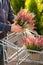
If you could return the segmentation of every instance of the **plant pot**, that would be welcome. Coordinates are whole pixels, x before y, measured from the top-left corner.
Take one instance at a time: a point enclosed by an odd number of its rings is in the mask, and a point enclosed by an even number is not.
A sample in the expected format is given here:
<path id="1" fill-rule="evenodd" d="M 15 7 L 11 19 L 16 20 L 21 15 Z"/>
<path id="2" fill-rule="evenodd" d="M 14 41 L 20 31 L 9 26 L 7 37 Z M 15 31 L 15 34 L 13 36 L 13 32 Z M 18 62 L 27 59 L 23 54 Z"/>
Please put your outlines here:
<path id="1" fill-rule="evenodd" d="M 32 60 L 40 60 L 41 58 L 40 54 L 36 53 L 30 53 L 29 59 Z"/>
<path id="2" fill-rule="evenodd" d="M 37 52 L 28 52 L 29 56 L 28 59 L 30 60 L 39 61 L 43 61 L 43 54 L 41 54 Z"/>

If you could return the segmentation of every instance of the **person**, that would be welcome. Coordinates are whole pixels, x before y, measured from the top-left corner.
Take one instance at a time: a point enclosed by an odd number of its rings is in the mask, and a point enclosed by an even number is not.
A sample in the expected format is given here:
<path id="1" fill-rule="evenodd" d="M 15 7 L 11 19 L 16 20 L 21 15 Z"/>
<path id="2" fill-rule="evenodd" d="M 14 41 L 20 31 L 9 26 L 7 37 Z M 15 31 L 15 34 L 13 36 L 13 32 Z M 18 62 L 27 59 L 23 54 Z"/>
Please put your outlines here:
<path id="1" fill-rule="evenodd" d="M 9 31 L 14 32 L 21 32 L 23 30 L 22 27 L 17 24 L 15 26 L 14 21 L 15 16 L 14 15 L 11 7 L 10 2 L 9 0 L 0 0 L 0 40 L 4 38 L 5 37 L 7 32 Z M 3 58 L 3 48 L 1 44 L 0 46 L 0 65 L 4 65 Z M 9 26 L 8 22 L 9 20 L 11 24 Z M 2 43 L 1 41 L 0 43 Z"/>

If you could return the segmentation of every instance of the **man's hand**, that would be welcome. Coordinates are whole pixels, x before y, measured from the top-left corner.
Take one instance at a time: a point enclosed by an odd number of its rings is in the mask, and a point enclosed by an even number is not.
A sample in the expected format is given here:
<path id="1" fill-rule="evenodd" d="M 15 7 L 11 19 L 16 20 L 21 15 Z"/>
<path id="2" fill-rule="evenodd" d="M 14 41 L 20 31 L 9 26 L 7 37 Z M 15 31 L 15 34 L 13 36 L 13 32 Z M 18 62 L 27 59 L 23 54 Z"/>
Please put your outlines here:
<path id="1" fill-rule="evenodd" d="M 17 24 L 18 25 L 12 24 L 11 27 L 11 32 L 22 32 L 23 31 L 22 27 Z"/>

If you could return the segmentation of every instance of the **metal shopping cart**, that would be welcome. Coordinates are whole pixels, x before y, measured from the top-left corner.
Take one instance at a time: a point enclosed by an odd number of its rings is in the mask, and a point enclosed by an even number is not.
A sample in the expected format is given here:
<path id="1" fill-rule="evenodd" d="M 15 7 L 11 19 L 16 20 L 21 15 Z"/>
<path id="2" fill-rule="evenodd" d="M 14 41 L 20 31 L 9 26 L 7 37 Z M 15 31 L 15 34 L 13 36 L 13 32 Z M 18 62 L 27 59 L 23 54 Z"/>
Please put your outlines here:
<path id="1" fill-rule="evenodd" d="M 2 44 L 3 45 L 3 59 L 4 59 L 4 65 L 6 65 L 13 61 L 16 62 L 16 64 L 18 65 L 20 61 L 21 62 L 21 59 L 24 59 L 24 57 L 26 58 L 27 56 L 22 43 L 22 37 L 23 37 L 23 33 L 10 33 L 10 34 L 7 34 L 7 37 L 4 38 L 3 40 L 0 40 L 3 44 Z M 18 60 L 19 59 L 19 60 Z M 23 61 L 23 60 L 22 61 Z"/>
<path id="2" fill-rule="evenodd" d="M 22 39 L 22 38 L 24 35 L 28 35 L 26 36 L 30 35 L 36 36 L 37 34 L 38 33 L 33 33 L 33 32 L 29 30 L 25 30 L 24 32 L 20 33 L 11 33 L 9 34 L 8 32 L 7 36 L 8 37 L 6 37 L 2 40 L 0 40 L 4 43 L 2 44 L 3 46 L 3 55 L 4 61 L 4 65 L 8 65 L 8 64 L 13 62 L 14 60 L 15 64 L 15 65 L 19 65 L 23 62 L 32 63 L 36 63 L 33 65 L 38 64 L 43 64 L 43 51 L 39 52 L 40 51 L 28 50 L 23 46 L 22 42 L 23 44 Z M 38 60 L 34 59 L 36 60 L 32 59 L 30 59 L 30 52 L 34 53 L 32 52 L 40 54 L 41 58 Z M 28 51 L 29 53 L 26 52 Z M 34 34 L 35 35 L 33 35 L 33 34 Z"/>

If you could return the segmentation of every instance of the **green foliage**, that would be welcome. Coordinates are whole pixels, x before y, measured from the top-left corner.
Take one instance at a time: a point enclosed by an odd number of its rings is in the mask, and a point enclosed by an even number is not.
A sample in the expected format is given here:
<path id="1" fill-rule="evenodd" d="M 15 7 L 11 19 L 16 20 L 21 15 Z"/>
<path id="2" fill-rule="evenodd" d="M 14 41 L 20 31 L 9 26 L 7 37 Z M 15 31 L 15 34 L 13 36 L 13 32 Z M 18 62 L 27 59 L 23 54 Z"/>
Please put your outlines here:
<path id="1" fill-rule="evenodd" d="M 38 33 L 43 35 L 43 25 L 41 25 L 43 22 L 43 13 L 42 15 L 43 11 L 43 0 L 28 0 L 30 1 L 26 0 L 25 6 L 27 10 L 28 9 L 30 12 L 34 13 L 36 22 L 35 27 L 36 25 L 36 30 Z"/>
<path id="2" fill-rule="evenodd" d="M 11 0 L 11 4 L 13 8 L 14 12 L 14 14 L 17 14 L 21 8 L 24 8 L 25 4 L 25 0 Z"/>
<path id="3" fill-rule="evenodd" d="M 41 18 L 39 24 L 39 29 L 40 27 L 39 31 L 41 32 L 38 33 L 43 35 L 43 15 L 42 13 Z"/>
<path id="4" fill-rule="evenodd" d="M 39 46 L 32 44 L 34 45 L 29 46 L 31 45 L 27 45 L 26 48 L 32 50 L 42 51 L 41 50 L 43 49 L 41 47 L 37 47 Z"/>
<path id="5" fill-rule="evenodd" d="M 39 2 L 37 2 L 37 7 L 39 11 L 40 15 L 40 20 L 38 22 L 37 27 L 38 25 L 37 29 L 39 34 L 43 35 L 43 0 L 39 0 Z"/>

